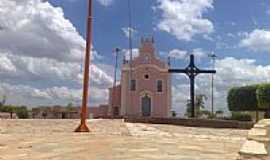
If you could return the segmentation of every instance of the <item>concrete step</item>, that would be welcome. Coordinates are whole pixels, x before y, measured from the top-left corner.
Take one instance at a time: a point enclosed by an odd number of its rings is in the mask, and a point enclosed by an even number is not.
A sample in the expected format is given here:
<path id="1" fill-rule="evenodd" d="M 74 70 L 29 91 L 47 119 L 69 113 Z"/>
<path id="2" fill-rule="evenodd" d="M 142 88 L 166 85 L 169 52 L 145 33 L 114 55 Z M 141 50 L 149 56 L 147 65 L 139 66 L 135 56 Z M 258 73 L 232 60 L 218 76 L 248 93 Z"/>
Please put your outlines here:
<path id="1" fill-rule="evenodd" d="M 251 129 L 248 134 L 247 140 L 243 145 L 240 151 L 239 152 L 241 158 L 238 159 L 245 160 L 263 160 L 268 159 L 270 160 L 270 119 L 265 119 L 258 122 L 258 123 L 253 126 L 255 127 Z"/>
<path id="2" fill-rule="evenodd" d="M 266 130 L 268 129 L 262 128 L 253 128 L 249 131 L 248 136 L 248 140 L 252 140 L 265 143 L 269 143 L 270 141 L 270 136 L 268 135 L 269 131 Z"/>

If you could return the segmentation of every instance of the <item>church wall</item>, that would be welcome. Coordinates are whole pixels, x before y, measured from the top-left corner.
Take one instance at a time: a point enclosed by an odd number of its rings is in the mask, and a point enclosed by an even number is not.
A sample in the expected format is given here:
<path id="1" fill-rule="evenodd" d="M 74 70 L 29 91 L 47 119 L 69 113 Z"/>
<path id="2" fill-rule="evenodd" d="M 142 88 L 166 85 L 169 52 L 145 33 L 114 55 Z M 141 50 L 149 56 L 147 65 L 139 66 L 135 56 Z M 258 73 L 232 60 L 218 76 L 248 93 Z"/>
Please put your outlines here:
<path id="1" fill-rule="evenodd" d="M 108 111 L 109 115 L 113 115 L 113 107 L 119 107 L 119 109 L 121 109 L 121 85 L 118 85 L 112 88 L 109 88 L 109 109 Z M 120 111 L 122 110 L 118 110 Z"/>
<path id="2" fill-rule="evenodd" d="M 127 102 L 127 98 L 129 98 L 125 95 L 128 95 L 128 89 L 127 91 L 128 85 L 128 72 L 124 71 L 122 71 L 121 78 L 121 115 L 124 116 L 126 115 Z"/>
<path id="3" fill-rule="evenodd" d="M 141 44 L 139 51 L 139 56 L 132 60 L 132 63 L 130 61 L 122 65 L 121 84 L 121 112 L 122 116 L 135 117 L 139 117 L 143 115 L 142 110 L 142 99 L 144 99 L 144 116 L 149 116 L 149 110 L 148 105 L 151 98 L 151 117 L 168 117 L 170 113 L 171 105 L 171 88 L 170 75 L 168 72 L 168 68 L 167 64 L 162 61 L 156 56 L 155 52 L 154 43 L 154 39 L 142 39 Z M 136 80 L 136 90 L 131 92 L 129 87 L 130 73 L 130 62 L 132 67 L 132 80 Z M 158 79 L 162 81 L 162 92 L 157 92 L 157 83 Z"/>
<path id="4" fill-rule="evenodd" d="M 122 96 L 127 97 L 125 102 L 128 107 L 127 110 L 127 115 L 134 116 L 140 116 L 142 115 L 141 108 L 141 97 L 146 93 L 151 97 L 152 101 L 152 107 L 151 112 L 153 117 L 167 117 L 169 112 L 170 106 L 170 94 L 168 94 L 169 88 L 171 87 L 169 81 L 169 75 L 168 73 L 163 71 L 163 72 L 159 71 L 156 67 L 152 66 L 153 67 L 146 66 L 148 67 L 141 67 L 132 72 L 132 76 L 136 81 L 136 91 L 125 91 L 129 94 L 127 95 L 125 94 Z M 162 91 L 161 93 L 157 92 L 157 80 L 162 80 L 163 88 L 162 86 Z M 145 79 L 145 75 L 149 75 L 149 79 Z"/>

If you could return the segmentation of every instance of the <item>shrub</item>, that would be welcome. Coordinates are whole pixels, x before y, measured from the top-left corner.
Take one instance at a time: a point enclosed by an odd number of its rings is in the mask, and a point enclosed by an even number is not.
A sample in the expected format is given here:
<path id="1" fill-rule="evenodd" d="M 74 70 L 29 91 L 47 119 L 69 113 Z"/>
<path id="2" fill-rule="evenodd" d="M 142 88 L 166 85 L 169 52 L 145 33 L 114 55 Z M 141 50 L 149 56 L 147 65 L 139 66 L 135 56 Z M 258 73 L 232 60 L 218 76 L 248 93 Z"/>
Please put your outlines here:
<path id="1" fill-rule="evenodd" d="M 236 112 L 232 112 L 231 120 L 232 118 L 232 120 L 243 121 L 252 121 L 252 119 L 251 115 L 250 115 L 246 113 Z"/>
<path id="2" fill-rule="evenodd" d="M 258 106 L 258 104 L 256 96 L 256 92 L 258 85 L 251 85 L 253 86 L 237 87 L 233 88 L 229 91 L 227 99 L 228 105 L 230 111 L 256 111 Z"/>
<path id="3" fill-rule="evenodd" d="M 176 117 L 177 115 L 176 111 L 172 111 L 172 117 Z"/>
<path id="4" fill-rule="evenodd" d="M 26 119 L 30 117 L 29 116 L 28 112 L 27 107 L 23 106 L 21 107 L 17 107 L 16 109 L 16 113 L 18 117 L 18 118 L 22 119 Z"/>
<path id="5" fill-rule="evenodd" d="M 270 110 L 270 84 L 261 84 L 263 85 L 259 85 L 257 90 L 257 94 L 258 104 L 259 108 L 268 109 Z"/>

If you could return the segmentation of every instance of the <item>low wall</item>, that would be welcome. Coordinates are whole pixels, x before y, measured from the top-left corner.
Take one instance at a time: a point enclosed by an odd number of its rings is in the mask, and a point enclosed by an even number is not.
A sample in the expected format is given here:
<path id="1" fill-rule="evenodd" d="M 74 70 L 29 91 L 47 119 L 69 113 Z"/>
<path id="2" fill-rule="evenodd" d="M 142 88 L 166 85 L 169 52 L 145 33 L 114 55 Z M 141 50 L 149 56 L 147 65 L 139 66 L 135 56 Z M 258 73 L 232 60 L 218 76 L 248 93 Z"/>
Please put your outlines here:
<path id="1" fill-rule="evenodd" d="M 253 127 L 254 123 L 252 122 L 243 122 L 228 120 L 224 120 L 198 119 L 193 119 L 173 118 L 125 118 L 125 122 L 136 123 L 142 123 L 161 124 L 165 124 L 178 125 L 192 127 L 200 127 L 219 128 L 227 128 L 246 129 L 250 129 Z"/>
<path id="2" fill-rule="evenodd" d="M 98 116 L 92 117 L 95 119 L 124 119 L 124 117 L 122 116 L 112 116 L 106 115 L 108 116 Z"/>

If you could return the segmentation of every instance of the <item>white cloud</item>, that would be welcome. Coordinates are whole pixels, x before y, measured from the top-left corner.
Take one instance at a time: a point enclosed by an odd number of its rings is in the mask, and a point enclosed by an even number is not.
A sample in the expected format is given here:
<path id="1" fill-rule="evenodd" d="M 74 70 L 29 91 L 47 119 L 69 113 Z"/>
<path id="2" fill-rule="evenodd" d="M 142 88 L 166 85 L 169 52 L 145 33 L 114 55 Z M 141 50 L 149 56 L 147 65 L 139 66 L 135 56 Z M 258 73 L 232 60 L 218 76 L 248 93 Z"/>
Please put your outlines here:
<path id="1" fill-rule="evenodd" d="M 215 90 L 217 106 L 221 108 L 227 109 L 227 101 L 226 103 L 227 94 L 230 88 L 236 86 L 240 86 L 265 82 L 269 82 L 270 78 L 270 66 L 266 66 L 256 65 L 256 60 L 252 59 L 238 59 L 231 57 L 226 57 L 226 58 L 219 60 L 216 61 L 216 67 L 217 73 L 215 76 Z M 198 85 L 205 83 L 210 82 L 208 76 L 201 76 L 201 81 L 198 81 Z M 202 86 L 199 88 L 203 89 L 206 88 Z"/>
<path id="2" fill-rule="evenodd" d="M 130 49 L 123 49 L 122 51 L 124 55 L 125 60 L 130 60 Z M 137 48 L 133 48 L 132 51 L 132 57 L 133 59 L 139 56 L 139 49 Z"/>
<path id="3" fill-rule="evenodd" d="M 74 97 L 78 100 L 81 94 L 82 81 L 81 64 L 81 57 L 84 52 L 85 41 L 79 34 L 69 20 L 64 18 L 64 14 L 61 8 L 54 7 L 48 2 L 44 2 L 40 0 L 9 0 L 0 2 L 0 27 L 0 78 L 1 84 L 0 89 L 0 93 L 10 95 L 8 102 L 18 104 L 39 105 L 52 103 L 66 104 L 68 97 Z M 112 82 L 112 78 L 96 65 L 91 64 L 91 104 L 102 103 L 106 103 L 107 97 L 106 91 Z M 95 58 L 103 58 L 94 51 L 93 54 Z M 99 94 L 104 96 L 97 97 Z"/>
<path id="4" fill-rule="evenodd" d="M 251 32 L 247 34 L 245 34 L 245 36 L 241 41 L 239 46 L 247 48 L 255 52 L 269 52 L 270 50 L 270 31 L 266 30 L 256 29 Z"/>
<path id="5" fill-rule="evenodd" d="M 201 60 L 203 58 L 207 57 L 207 54 L 205 50 L 204 52 L 204 50 L 200 48 L 197 48 L 193 50 L 192 53 L 195 57 L 196 59 Z"/>
<path id="6" fill-rule="evenodd" d="M 158 5 L 159 6 L 155 7 L 161 11 L 161 19 L 159 23 L 158 24 L 158 28 L 163 31 L 167 32 L 175 36 L 177 39 L 182 40 L 191 41 L 192 37 L 198 34 L 208 34 L 214 31 L 214 27 L 211 21 L 207 19 L 203 18 L 203 13 L 205 13 L 209 9 L 213 8 L 213 0 L 158 0 Z"/>
<path id="7" fill-rule="evenodd" d="M 214 80 L 215 87 L 214 91 L 215 99 L 215 109 L 221 109 L 228 112 L 227 105 L 227 100 L 226 100 L 229 89 L 235 86 L 241 86 L 266 82 L 270 82 L 270 65 L 266 66 L 258 65 L 256 64 L 256 60 L 252 59 L 238 59 L 231 57 L 225 57 L 227 58 L 216 60 L 216 68 L 217 72 L 215 75 L 215 82 Z M 185 112 L 185 107 L 186 101 L 189 97 L 189 83 L 188 78 L 180 75 L 175 75 L 176 79 L 173 88 L 173 103 L 174 109 L 181 112 Z M 200 74 L 196 79 L 196 93 L 203 93 L 209 97 L 211 96 L 210 91 L 210 74 L 208 75 L 204 74 Z M 206 104 L 209 111 L 210 109 L 210 99 L 209 98 Z"/>
<path id="8" fill-rule="evenodd" d="M 114 0 L 96 0 L 97 2 L 106 7 L 111 5 L 112 4 Z M 79 0 L 67 0 L 67 1 L 72 3 L 77 1 Z"/>
<path id="9" fill-rule="evenodd" d="M 0 49 L 3 51 L 10 51 L 14 54 L 22 55 L 32 57 L 43 57 L 52 58 L 56 59 L 60 61 L 80 61 L 82 52 L 84 51 L 84 40 L 79 34 L 74 27 L 70 21 L 64 18 L 64 14 L 62 9 L 53 7 L 49 2 L 45 2 L 41 3 L 40 0 L 23 0 L 19 1 L 11 0 L 9 1 L 5 1 L 0 5 L 1 9 L 0 26 L 4 27 L 3 28 L 0 33 L 0 37 L 6 37 L 0 39 Z"/>
<path id="10" fill-rule="evenodd" d="M 74 103 L 72 104 L 80 105 L 81 101 L 82 90 L 80 89 L 69 88 L 64 86 L 60 87 L 42 88 L 43 89 L 37 88 L 36 88 L 26 85 L 13 85 L 6 83 L 1 83 L 0 86 L 0 94 L 2 95 L 6 95 L 7 97 L 7 103 L 11 103 L 17 105 L 27 105 L 31 106 L 40 105 L 57 105 L 55 104 L 65 105 L 70 102 Z M 90 98 L 91 105 L 97 105 L 103 102 L 104 98 L 108 98 L 108 90 L 106 89 L 100 89 L 92 86 L 91 90 L 91 94 L 93 94 Z M 16 101 L 14 101 L 15 96 L 16 97 Z"/>
<path id="11" fill-rule="evenodd" d="M 2 55 L 1 53 L 0 58 L 0 74 L 4 73 L 8 73 L 12 72 L 12 73 L 16 72 L 16 68 L 11 61 L 6 55 Z"/>
<path id="12" fill-rule="evenodd" d="M 106 6 L 110 6 L 113 2 L 113 0 L 97 0 L 101 5 Z"/>
<path id="13" fill-rule="evenodd" d="M 231 38 L 235 38 L 237 36 L 231 33 L 227 33 L 226 35 Z"/>
<path id="14" fill-rule="evenodd" d="M 168 55 L 173 58 L 178 59 L 185 59 L 189 58 L 189 54 L 190 55 L 188 51 L 184 50 L 174 49 L 170 51 Z M 193 49 L 190 53 L 194 55 L 196 59 L 200 61 L 203 58 L 207 57 L 207 54 L 205 50 L 204 52 L 204 50 L 200 48 L 195 48 L 197 49 Z"/>
<path id="15" fill-rule="evenodd" d="M 122 31 L 127 38 L 129 38 L 130 37 L 130 33 L 129 33 L 131 30 L 131 37 L 133 37 L 139 32 L 136 30 L 136 29 L 128 27 L 124 27 L 123 26 Z"/>
<path id="16" fill-rule="evenodd" d="M 170 51 L 168 55 L 169 56 L 176 59 L 185 59 L 186 58 L 188 53 L 187 52 L 187 51 L 176 49 L 174 49 Z"/>
<path id="17" fill-rule="evenodd" d="M 246 83 L 253 82 L 258 83 L 268 81 L 270 80 L 270 66 L 268 66 L 256 65 L 256 60 L 252 59 L 236 59 L 232 57 L 227 57 L 227 58 L 220 60 L 218 60 L 216 64 L 220 77 L 225 81 L 234 81 L 234 83 L 239 84 L 243 84 L 242 85 Z"/>

